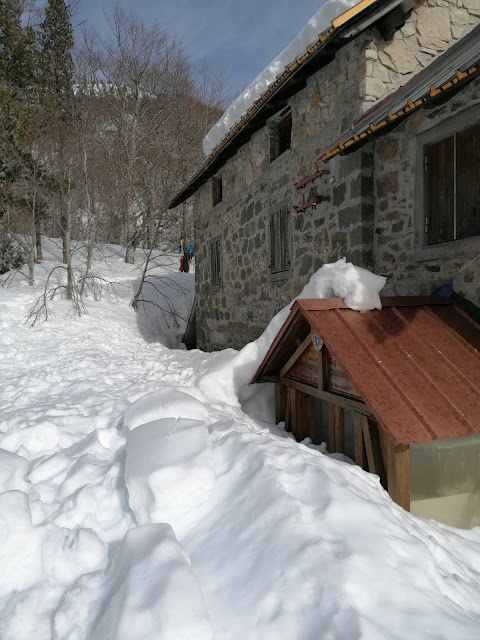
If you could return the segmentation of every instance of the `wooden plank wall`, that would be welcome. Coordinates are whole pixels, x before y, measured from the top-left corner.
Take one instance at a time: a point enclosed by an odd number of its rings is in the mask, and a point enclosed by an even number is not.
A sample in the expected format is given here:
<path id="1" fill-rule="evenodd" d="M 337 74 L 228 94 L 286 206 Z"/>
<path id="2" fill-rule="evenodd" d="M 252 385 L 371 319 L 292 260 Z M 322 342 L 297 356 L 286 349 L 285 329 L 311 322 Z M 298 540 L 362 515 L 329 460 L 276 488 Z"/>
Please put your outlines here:
<path id="1" fill-rule="evenodd" d="M 409 447 L 406 445 L 396 445 L 390 440 L 388 446 L 388 491 L 392 499 L 406 510 L 410 511 L 409 463 Z"/>
<path id="2" fill-rule="evenodd" d="M 410 510 L 409 464 L 409 446 L 395 445 L 372 416 L 355 410 L 360 404 L 349 399 L 338 398 L 340 403 L 335 403 L 333 394 L 328 394 L 328 437 L 327 448 L 332 453 L 345 453 L 345 435 L 344 410 L 354 410 L 355 463 L 364 469 L 379 476 L 382 484 L 388 491 L 394 501 L 408 511 Z M 316 417 L 315 404 L 320 390 L 308 387 L 285 379 L 285 384 L 277 382 L 275 386 L 275 406 L 277 422 L 285 422 L 286 431 L 291 431 L 297 440 L 301 441 L 308 437 L 315 441 L 315 427 Z"/>

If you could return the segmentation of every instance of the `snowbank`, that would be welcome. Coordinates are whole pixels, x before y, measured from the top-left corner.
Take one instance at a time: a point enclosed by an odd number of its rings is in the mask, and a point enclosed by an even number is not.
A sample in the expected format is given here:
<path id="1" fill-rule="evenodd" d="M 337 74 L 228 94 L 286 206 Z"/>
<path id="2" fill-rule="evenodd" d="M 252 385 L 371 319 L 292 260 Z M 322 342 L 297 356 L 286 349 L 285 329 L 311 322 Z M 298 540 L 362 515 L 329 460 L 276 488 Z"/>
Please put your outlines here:
<path id="1" fill-rule="evenodd" d="M 254 103 L 267 89 L 270 84 L 283 72 L 285 67 L 293 61 L 295 57 L 304 53 L 308 46 L 317 40 L 319 34 L 328 28 L 334 18 L 356 4 L 359 0 L 327 0 L 292 41 L 247 87 L 234 101 L 228 108 L 220 119 L 210 130 L 204 139 L 203 144 L 204 153 L 207 157 L 216 145 L 221 141 L 231 128 L 235 125 Z"/>
<path id="2" fill-rule="evenodd" d="M 126 412 L 124 418 L 124 424 L 129 430 L 133 430 L 140 425 L 164 418 L 179 418 L 179 417 L 207 422 L 209 418 L 209 412 L 207 407 L 201 402 L 191 396 L 172 388 L 168 387 L 157 392 L 146 394 L 131 405 Z"/>
<path id="3" fill-rule="evenodd" d="M 28 461 L 22 457 L 0 449 L 0 492 L 15 490 L 21 491 L 27 493 L 30 487 L 26 481 L 26 477 L 28 470 Z"/>
<path id="4" fill-rule="evenodd" d="M 258 386 L 249 388 L 249 382 L 267 352 L 270 345 L 288 316 L 292 303 L 290 303 L 274 316 L 264 332 L 257 340 L 247 345 L 232 358 L 225 361 L 222 367 L 216 366 L 214 370 L 207 372 L 200 380 L 198 385 L 209 402 L 215 403 L 237 405 L 250 399 L 253 394 L 258 392 Z M 381 308 L 379 293 L 385 284 L 386 278 L 375 274 L 349 263 L 344 258 L 334 263 L 326 264 L 315 273 L 297 298 L 318 298 L 341 297 L 347 306 L 358 311 L 364 311 Z"/>
<path id="5" fill-rule="evenodd" d="M 125 481 L 128 492 L 129 504 L 139 524 L 148 524 L 154 522 L 167 522 L 172 525 L 177 535 L 183 535 L 199 518 L 198 509 L 207 501 L 215 483 L 215 473 L 206 423 L 197 420 L 166 418 L 139 426 L 127 434 L 126 451 Z"/>
<path id="6" fill-rule="evenodd" d="M 93 532 L 83 529 L 64 530 L 53 524 L 35 526 L 32 521 L 28 496 L 20 491 L 7 491 L 0 494 L 0 565 L 2 569 L 0 580 L 0 606 L 3 610 L 0 616 L 0 637 L 4 640 L 18 640 L 29 637 L 48 638 L 49 623 L 48 619 L 31 621 L 36 619 L 35 613 L 44 600 L 54 596 L 56 601 L 64 586 L 76 581 L 80 576 L 105 567 L 107 562 L 107 548 Z"/>
<path id="7" fill-rule="evenodd" d="M 114 558 L 105 586 L 105 595 L 92 630 L 88 636 L 89 640 L 193 640 L 212 640 L 213 631 L 198 583 L 192 571 L 189 562 L 169 525 L 150 525 L 133 529 L 127 533 Z"/>
<path id="8" fill-rule="evenodd" d="M 33 297 L 27 287 L 0 288 L 0 590 L 0 639 L 5 640 L 211 640 L 310 640 L 315 637 L 336 640 L 478 640 L 480 625 L 480 528 L 464 532 L 410 515 L 393 503 L 376 477 L 324 455 L 325 448 L 301 445 L 274 424 L 259 423 L 241 411 L 237 394 L 244 398 L 250 376 L 288 312 L 287 307 L 274 321 L 261 339 L 238 354 L 232 350 L 214 354 L 170 350 L 146 339 L 128 302 L 138 270 L 123 265 L 116 253 L 102 268 L 127 286 L 125 295 L 89 302 L 89 314 L 64 321 L 65 302 L 54 300 L 55 319 L 33 330 L 22 323 Z M 301 295 L 343 295 L 348 304 L 360 309 L 376 307 L 383 280 L 341 262 L 320 269 Z M 207 396 L 226 401 L 213 404 Z M 258 409 L 259 397 L 249 399 Z"/>

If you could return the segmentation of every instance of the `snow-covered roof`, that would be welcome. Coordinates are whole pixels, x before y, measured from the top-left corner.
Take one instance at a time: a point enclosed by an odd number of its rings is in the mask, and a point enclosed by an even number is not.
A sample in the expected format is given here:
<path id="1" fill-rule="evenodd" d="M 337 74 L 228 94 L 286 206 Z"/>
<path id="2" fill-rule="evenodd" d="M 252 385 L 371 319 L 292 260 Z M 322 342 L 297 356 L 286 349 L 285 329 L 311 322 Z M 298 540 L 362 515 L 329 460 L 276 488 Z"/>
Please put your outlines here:
<path id="1" fill-rule="evenodd" d="M 216 146 L 262 94 L 267 90 L 269 86 L 297 56 L 302 55 L 312 43 L 318 39 L 318 35 L 331 26 L 331 21 L 340 14 L 359 3 L 358 0 L 327 0 L 323 5 L 312 17 L 305 26 L 282 52 L 277 55 L 230 105 L 220 119 L 210 130 L 203 140 L 204 155 L 208 156 Z"/>
<path id="2" fill-rule="evenodd" d="M 213 127 L 204 140 L 204 151 L 210 154 L 192 178 L 173 199 L 169 206 L 173 208 L 192 195 L 210 176 L 214 174 L 235 151 L 256 130 L 265 124 L 267 108 L 273 100 L 278 100 L 302 76 L 308 77 L 313 71 L 310 64 L 315 57 L 316 69 L 320 66 L 318 59 L 328 45 L 329 50 L 338 49 L 401 3 L 402 0 L 328 0 L 292 42 L 264 70 L 230 106 L 217 124 Z M 323 64 L 328 64 L 330 58 L 326 57 Z"/>

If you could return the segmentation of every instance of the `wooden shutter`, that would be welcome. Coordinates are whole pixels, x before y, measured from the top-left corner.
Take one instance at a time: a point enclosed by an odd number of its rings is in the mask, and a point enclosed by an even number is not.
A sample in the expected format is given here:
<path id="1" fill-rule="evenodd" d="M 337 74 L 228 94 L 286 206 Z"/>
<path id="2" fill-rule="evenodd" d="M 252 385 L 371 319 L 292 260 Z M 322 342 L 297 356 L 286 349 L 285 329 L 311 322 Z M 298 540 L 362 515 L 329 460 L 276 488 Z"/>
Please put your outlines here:
<path id="1" fill-rule="evenodd" d="M 290 211 L 289 207 L 285 207 L 271 214 L 270 223 L 271 257 L 271 273 L 273 274 L 288 270 L 290 266 Z"/>
<path id="2" fill-rule="evenodd" d="M 279 156 L 280 142 L 280 135 L 278 126 L 275 122 L 274 124 L 270 125 L 269 129 L 270 139 L 270 161 L 272 161 Z"/>
<path id="3" fill-rule="evenodd" d="M 449 241 L 455 239 L 454 218 L 454 184 L 455 180 L 454 163 L 454 137 L 453 135 L 430 145 L 427 149 L 428 176 L 427 191 L 427 217 L 425 221 L 426 235 L 428 245 Z"/>
<path id="4" fill-rule="evenodd" d="M 221 177 L 212 177 L 212 206 L 215 206 L 221 202 L 223 198 L 223 194 L 222 179 Z"/>
<path id="5" fill-rule="evenodd" d="M 279 155 L 291 147 L 292 131 L 292 115 L 290 110 L 279 124 L 279 133 L 278 131 L 279 139 Z"/>
<path id="6" fill-rule="evenodd" d="M 210 247 L 211 267 L 211 280 L 212 284 L 215 284 L 215 269 L 216 271 L 215 262 L 215 258 L 214 243 L 212 243 Z"/>
<path id="7" fill-rule="evenodd" d="M 280 271 L 279 257 L 280 255 L 280 234 L 279 215 L 278 211 L 271 214 L 270 227 L 271 253 L 271 274 L 276 273 Z"/>
<path id="8" fill-rule="evenodd" d="M 211 281 L 212 285 L 219 285 L 221 278 L 221 271 L 220 264 L 221 266 L 220 255 L 220 241 L 216 239 L 211 245 Z"/>
<path id="9" fill-rule="evenodd" d="M 465 238 L 480 235 L 480 123 L 456 133 L 456 206 L 457 238 Z"/>
<path id="10" fill-rule="evenodd" d="M 288 270 L 290 264 L 289 247 L 290 243 L 289 240 L 290 236 L 289 227 L 289 222 L 290 212 L 289 207 L 284 207 L 280 212 L 280 223 L 281 229 L 280 233 L 281 241 L 281 270 L 283 271 Z"/>
<path id="11" fill-rule="evenodd" d="M 221 280 L 221 261 L 220 244 L 220 240 L 215 241 L 216 253 L 216 284 L 220 284 Z"/>

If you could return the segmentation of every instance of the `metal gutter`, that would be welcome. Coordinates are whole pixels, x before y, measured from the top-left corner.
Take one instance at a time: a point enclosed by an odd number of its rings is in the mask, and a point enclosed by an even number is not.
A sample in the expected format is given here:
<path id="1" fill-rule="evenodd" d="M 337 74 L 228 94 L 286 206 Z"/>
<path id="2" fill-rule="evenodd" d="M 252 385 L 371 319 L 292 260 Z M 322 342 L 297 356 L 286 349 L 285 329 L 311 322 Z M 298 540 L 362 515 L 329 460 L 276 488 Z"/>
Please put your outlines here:
<path id="1" fill-rule="evenodd" d="M 353 122 L 351 128 L 343 133 L 335 143 L 316 158 L 316 164 L 327 162 L 338 154 L 347 154 L 357 149 L 375 135 L 381 135 L 392 129 L 414 112 L 430 103 L 434 106 L 435 102 L 443 95 L 447 96 L 468 83 L 480 74 L 480 24 L 458 42 L 451 46 L 447 51 L 396 91 L 377 103 L 357 120 Z"/>

